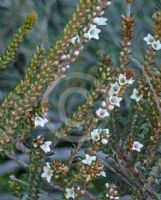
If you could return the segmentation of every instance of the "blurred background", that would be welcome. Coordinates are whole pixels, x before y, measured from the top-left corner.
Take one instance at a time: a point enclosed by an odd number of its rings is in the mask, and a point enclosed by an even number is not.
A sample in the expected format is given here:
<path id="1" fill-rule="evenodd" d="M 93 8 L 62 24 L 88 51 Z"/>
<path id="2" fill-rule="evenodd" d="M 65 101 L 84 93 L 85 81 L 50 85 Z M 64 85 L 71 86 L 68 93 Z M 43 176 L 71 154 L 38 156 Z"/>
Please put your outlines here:
<path id="1" fill-rule="evenodd" d="M 0 0 L 0 54 L 3 54 L 13 35 L 22 23 L 25 16 L 34 10 L 38 13 L 38 21 L 37 25 L 30 33 L 21 46 L 19 51 L 13 63 L 11 63 L 10 68 L 0 74 L 0 101 L 10 92 L 23 77 L 31 58 L 35 51 L 36 47 L 40 44 L 44 46 L 47 50 L 57 40 L 62 33 L 64 27 L 70 17 L 79 0 L 5 0 Z M 72 92 L 65 96 L 65 102 L 58 104 L 61 100 L 64 93 L 69 88 L 80 87 L 88 91 L 93 83 L 96 74 L 95 73 L 97 66 L 97 50 L 102 49 L 110 54 L 112 60 L 116 67 L 118 66 L 118 62 L 120 47 L 120 40 L 121 36 L 120 31 L 121 15 L 126 14 L 125 0 L 120 1 L 116 0 L 113 0 L 111 6 L 105 11 L 105 15 L 108 19 L 108 25 L 103 27 L 101 32 L 99 41 L 91 41 L 80 55 L 79 59 L 72 65 L 70 70 L 67 73 L 67 78 L 57 86 L 50 96 L 50 102 L 53 108 L 53 112 L 58 119 L 57 120 L 61 122 L 59 112 L 65 105 L 67 116 L 75 109 L 77 105 L 82 103 L 85 99 L 86 93 L 78 93 Z M 161 0 L 143 0 L 141 1 L 133 0 L 132 11 L 135 21 L 135 25 L 134 36 L 132 44 L 133 54 L 141 63 L 143 60 L 146 44 L 144 43 L 143 39 L 147 33 L 151 33 L 151 29 L 153 21 L 151 17 L 155 9 L 158 9 L 161 3 Z M 5 194 L 10 192 L 7 181 L 8 177 L 11 173 L 18 174 L 21 172 L 17 171 L 7 171 L 5 165 L 8 159 L 0 157 L 0 200 L 5 198 Z M 80 73 L 91 75 L 85 79 L 87 80 L 82 80 Z M 13 162 L 8 165 L 8 169 L 12 169 Z M 161 60 L 158 55 L 156 62 L 159 63 Z M 6 199 L 10 199 L 12 198 L 7 196 Z M 75 77 L 73 78 L 73 73 L 75 73 Z"/>

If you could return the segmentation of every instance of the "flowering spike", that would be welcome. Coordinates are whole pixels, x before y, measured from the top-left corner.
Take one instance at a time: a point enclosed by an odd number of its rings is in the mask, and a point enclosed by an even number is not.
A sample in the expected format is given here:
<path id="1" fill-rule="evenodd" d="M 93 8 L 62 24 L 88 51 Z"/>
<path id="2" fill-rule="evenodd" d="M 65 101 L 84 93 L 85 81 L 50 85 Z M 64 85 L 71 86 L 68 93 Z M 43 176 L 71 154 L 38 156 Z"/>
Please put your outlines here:
<path id="1" fill-rule="evenodd" d="M 27 16 L 24 21 L 23 25 L 19 28 L 17 32 L 14 36 L 10 44 L 5 53 L 1 58 L 0 56 L 0 70 L 2 70 L 6 69 L 8 65 L 14 58 L 19 47 L 19 46 L 29 32 L 35 25 L 37 21 L 37 14 L 34 12 L 33 12 Z"/>

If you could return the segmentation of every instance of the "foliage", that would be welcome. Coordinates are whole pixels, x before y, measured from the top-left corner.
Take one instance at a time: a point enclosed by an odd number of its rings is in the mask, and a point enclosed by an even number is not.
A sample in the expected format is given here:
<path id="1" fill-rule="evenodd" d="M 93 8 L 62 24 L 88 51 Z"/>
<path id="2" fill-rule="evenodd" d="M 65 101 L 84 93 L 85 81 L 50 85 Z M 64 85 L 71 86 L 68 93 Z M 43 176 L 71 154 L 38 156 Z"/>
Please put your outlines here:
<path id="1" fill-rule="evenodd" d="M 119 36 L 113 32 L 107 38 L 113 37 L 115 45 L 111 45 L 107 54 L 93 42 L 94 48 L 98 48 L 97 53 L 93 52 L 97 60 L 93 70 L 94 76 L 83 73 L 76 73 L 73 69 L 68 77 L 71 64 L 75 62 L 86 45 L 93 40 L 100 42 L 101 27 L 107 25 L 107 19 L 103 16 L 106 9 L 110 10 L 111 2 L 107 0 L 80 0 L 72 16 L 65 27 L 63 32 L 53 46 L 47 48 L 42 44 L 36 48 L 36 52 L 33 56 L 23 78 L 7 96 L 3 98 L 0 107 L 0 149 L 2 154 L 16 161 L 28 174 L 25 181 L 11 175 L 9 185 L 19 199 L 39 199 L 41 193 L 45 193 L 50 189 L 60 192 L 64 199 L 119 199 L 129 193 L 132 199 L 160 199 L 160 175 L 161 171 L 160 154 L 160 116 L 161 112 L 160 101 L 160 65 L 158 57 L 161 49 L 161 34 L 160 30 L 161 12 L 159 7 L 152 15 L 153 27 L 140 40 L 146 44 L 146 52 L 139 49 L 139 56 L 135 53 L 139 39 L 135 28 L 141 19 L 132 17 L 131 7 L 135 6 L 135 2 L 128 0 L 124 2 L 124 9 L 120 9 L 123 15 L 117 19 L 121 25 L 121 38 L 120 47 L 118 47 Z M 18 30 L 7 49 L 0 59 L 0 71 L 2 74 L 13 60 L 20 45 L 30 30 L 35 26 L 37 19 L 37 13 L 33 12 L 26 17 L 23 24 Z M 60 92 L 60 97 L 56 107 L 61 119 L 61 124 L 56 129 L 55 115 L 53 115 L 50 94 L 56 87 L 61 88 L 61 83 L 66 90 Z M 79 102 L 73 114 L 69 109 L 70 115 L 66 115 L 66 99 L 74 93 L 83 94 L 86 98 L 85 102 Z M 86 89 L 82 88 L 79 82 L 77 87 L 73 86 L 68 89 L 65 83 L 70 83 L 70 79 L 79 78 L 93 84 L 85 85 Z M 64 158 L 55 159 L 54 156 L 57 149 L 66 151 L 65 146 L 69 152 Z M 29 156 L 29 163 L 24 162 L 15 155 L 19 151 Z M 107 18 L 110 22 L 111 15 Z M 135 46 L 131 41 L 136 41 Z M 117 2 L 113 9 L 117 8 Z"/>

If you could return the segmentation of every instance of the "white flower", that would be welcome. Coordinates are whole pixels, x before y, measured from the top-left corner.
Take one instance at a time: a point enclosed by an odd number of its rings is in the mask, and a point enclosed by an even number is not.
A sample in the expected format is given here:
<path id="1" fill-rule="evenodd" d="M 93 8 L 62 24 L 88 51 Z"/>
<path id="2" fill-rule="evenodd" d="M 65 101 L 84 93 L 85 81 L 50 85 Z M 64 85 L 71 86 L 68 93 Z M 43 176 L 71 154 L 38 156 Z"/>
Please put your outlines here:
<path id="1" fill-rule="evenodd" d="M 109 100 L 111 104 L 116 106 L 119 107 L 120 107 L 120 102 L 121 102 L 123 98 L 121 97 L 114 96 L 110 96 Z"/>
<path id="2" fill-rule="evenodd" d="M 93 161 L 97 160 L 96 159 L 96 156 L 91 156 L 88 154 L 86 154 L 85 157 L 84 161 L 83 159 L 82 162 L 87 165 L 91 165 Z"/>
<path id="3" fill-rule="evenodd" d="M 102 31 L 95 26 L 97 25 L 90 24 L 90 28 L 87 33 L 84 34 L 84 37 L 89 39 L 90 41 L 92 38 L 98 40 L 99 38 L 99 33 Z"/>
<path id="4" fill-rule="evenodd" d="M 100 135 L 101 129 L 94 129 L 91 133 L 91 138 L 93 141 L 97 141 L 100 140 Z"/>
<path id="5" fill-rule="evenodd" d="M 130 98 L 136 100 L 134 101 L 139 102 L 143 96 L 142 93 L 140 96 L 138 91 L 135 87 L 133 90 L 132 96 L 131 94 Z"/>
<path id="6" fill-rule="evenodd" d="M 119 77 L 118 82 L 119 80 L 119 83 L 121 86 L 127 84 L 127 80 L 125 75 L 124 74 L 120 74 Z"/>
<path id="7" fill-rule="evenodd" d="M 97 116 L 103 119 L 104 118 L 109 116 L 109 114 L 107 110 L 102 108 L 99 108 L 96 112 Z"/>
<path id="8" fill-rule="evenodd" d="M 147 45 L 150 45 L 154 43 L 155 41 L 154 37 L 150 34 L 148 34 L 145 38 L 144 36 L 144 41 L 146 41 Z"/>
<path id="9" fill-rule="evenodd" d="M 108 19 L 103 17 L 96 17 L 93 19 L 93 23 L 95 23 L 97 25 L 107 25 L 107 23 Z"/>
<path id="10" fill-rule="evenodd" d="M 47 161 L 46 166 L 43 167 L 43 173 L 41 175 L 42 178 L 46 178 L 47 182 L 50 182 L 53 175 L 53 170 L 51 168 L 49 163 Z"/>
<path id="11" fill-rule="evenodd" d="M 44 125 L 49 121 L 45 118 L 42 118 L 38 116 L 36 117 L 35 118 L 35 127 L 41 126 L 42 127 L 46 126 Z"/>
<path id="12" fill-rule="evenodd" d="M 153 43 L 152 44 L 152 48 L 156 50 L 161 50 L 161 42 L 158 40 Z"/>
<path id="13" fill-rule="evenodd" d="M 99 175 L 105 177 L 106 177 L 106 175 L 105 171 L 101 171 Z"/>
<path id="14" fill-rule="evenodd" d="M 104 145 L 108 143 L 108 140 L 104 138 L 101 140 L 102 145 L 103 144 Z"/>
<path id="15" fill-rule="evenodd" d="M 139 141 L 134 141 L 132 149 L 133 150 L 140 152 L 143 147 L 143 144 L 138 142 Z"/>
<path id="16" fill-rule="evenodd" d="M 110 137 L 109 130 L 110 129 L 94 129 L 91 133 L 91 139 L 94 141 L 99 141 L 100 139 L 100 134 L 105 134 L 105 135 L 108 139 Z M 108 140 L 106 139 L 102 139 L 101 142 L 103 144 L 107 144 L 108 142 Z"/>
<path id="17" fill-rule="evenodd" d="M 74 43 L 78 40 L 79 36 L 77 36 L 79 35 L 75 36 L 71 39 L 71 43 L 74 44 L 76 44 Z"/>
<path id="18" fill-rule="evenodd" d="M 131 79 L 127 79 L 125 75 L 124 74 L 120 74 L 118 80 L 118 81 L 121 86 L 127 84 L 131 85 L 134 81 L 131 77 Z"/>
<path id="19" fill-rule="evenodd" d="M 53 143 L 50 141 L 46 141 L 44 144 L 40 145 L 40 148 L 46 153 L 50 152 L 50 145 Z"/>
<path id="20" fill-rule="evenodd" d="M 147 37 L 144 38 L 144 41 L 146 41 L 147 45 L 151 45 L 153 49 L 157 50 L 161 50 L 161 42 L 159 40 L 155 41 L 155 38 L 150 34 L 148 34 Z"/>
<path id="21" fill-rule="evenodd" d="M 118 94 L 121 88 L 118 83 L 118 82 L 113 83 L 115 84 L 111 84 L 111 87 L 109 91 L 109 95 Z"/>
<path id="22" fill-rule="evenodd" d="M 75 196 L 75 193 L 74 188 L 67 188 L 65 189 L 66 193 L 65 195 L 67 199 L 73 198 L 74 200 Z"/>

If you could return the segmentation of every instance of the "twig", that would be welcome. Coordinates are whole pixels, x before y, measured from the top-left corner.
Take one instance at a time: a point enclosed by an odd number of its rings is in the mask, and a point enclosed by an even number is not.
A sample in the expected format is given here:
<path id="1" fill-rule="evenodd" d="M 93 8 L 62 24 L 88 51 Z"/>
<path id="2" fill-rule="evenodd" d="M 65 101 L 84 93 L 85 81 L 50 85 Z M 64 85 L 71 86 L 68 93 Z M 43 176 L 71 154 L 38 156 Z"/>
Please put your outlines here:
<path id="1" fill-rule="evenodd" d="M 29 184 L 28 183 L 17 178 L 13 175 L 11 175 L 10 178 L 12 181 L 15 181 L 25 186 L 26 187 L 27 186 L 28 188 Z M 47 196 L 51 199 L 55 200 L 59 200 L 59 199 L 52 196 L 52 198 L 50 194 L 49 196 L 49 193 L 45 192 L 45 191 L 40 189 L 41 194 L 44 194 L 47 198 Z"/>
<path id="2" fill-rule="evenodd" d="M 30 149 L 29 149 L 22 143 L 23 142 L 18 139 L 20 138 L 16 139 L 17 140 L 13 141 L 13 143 L 16 147 L 17 149 L 26 154 L 28 154 L 30 151 Z"/>
<path id="3" fill-rule="evenodd" d="M 130 60 L 139 67 L 142 71 L 145 77 L 145 81 L 146 80 L 153 95 L 153 98 L 156 103 L 157 108 L 160 116 L 161 114 L 161 112 L 160 101 L 157 95 L 156 94 L 155 89 L 153 87 L 153 85 L 152 85 L 150 80 L 149 77 L 144 69 L 143 65 L 136 60 L 135 58 L 131 57 Z"/>
<path id="4" fill-rule="evenodd" d="M 106 162 L 100 159 L 100 160 L 103 164 L 106 168 L 107 166 L 107 168 L 118 176 L 130 186 L 131 188 L 135 189 L 137 188 L 134 188 L 134 187 L 127 178 L 124 177 L 117 171 L 111 166 Z"/>
<path id="5" fill-rule="evenodd" d="M 21 167 L 26 168 L 27 168 L 28 165 L 23 161 L 18 158 L 15 154 L 10 152 L 6 150 L 4 150 L 4 154 L 9 158 L 13 160 L 21 166 Z"/>
<path id="6" fill-rule="evenodd" d="M 8 173 L 12 171 L 13 171 L 23 168 L 23 166 L 21 166 L 16 162 L 13 160 L 9 160 L 5 162 L 0 164 L 0 176 Z M 24 154 L 19 154 L 21 155 L 17 155 L 17 158 L 22 161 L 26 163 L 28 163 L 28 156 Z"/>
<path id="7" fill-rule="evenodd" d="M 98 198 L 97 198 L 89 192 L 86 190 L 84 192 L 84 196 L 86 196 L 91 200 L 98 200 Z"/>
<path id="8" fill-rule="evenodd" d="M 54 185 L 51 183 L 46 182 L 47 184 L 48 185 L 54 189 L 54 190 L 58 190 L 59 192 L 63 192 L 64 194 L 65 190 L 65 189 L 58 185 Z M 98 200 L 98 198 L 95 198 L 90 192 L 85 189 L 84 190 L 84 196 L 88 197 L 90 200 Z"/>
<path id="9" fill-rule="evenodd" d="M 71 157 L 71 153 L 73 149 L 74 148 L 69 148 L 63 147 L 65 148 L 56 148 L 52 149 L 52 150 L 51 154 L 53 152 L 55 153 L 51 156 L 48 157 L 52 160 L 63 161 L 69 160 L 70 155 Z M 3 175 L 10 172 L 11 170 L 14 171 L 12 170 L 17 170 L 22 168 L 24 167 L 18 164 L 14 160 L 10 160 L 8 161 L 7 161 L 2 164 L 0 164 L 0 175 Z M 26 163 L 28 163 L 29 158 L 28 155 L 24 154 L 19 154 L 21 155 L 16 155 L 18 159 Z M 105 154 L 104 154 L 100 152 L 98 152 L 97 157 L 101 159 L 105 159 Z M 84 149 L 82 149 L 78 152 L 80 156 L 84 155 Z"/>
<path id="10" fill-rule="evenodd" d="M 60 81 L 63 77 L 64 79 L 64 75 L 59 76 L 55 81 L 54 81 L 50 84 L 44 94 L 43 93 L 42 101 L 46 102 L 47 100 L 48 102 L 48 98 L 50 94 L 54 88 Z"/>
<path id="11" fill-rule="evenodd" d="M 128 3 L 127 6 L 127 17 L 130 18 L 131 14 L 131 3 Z"/>

